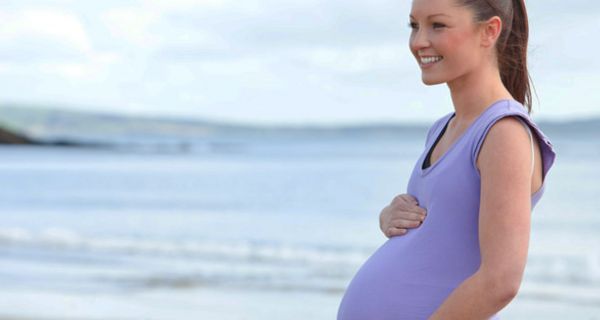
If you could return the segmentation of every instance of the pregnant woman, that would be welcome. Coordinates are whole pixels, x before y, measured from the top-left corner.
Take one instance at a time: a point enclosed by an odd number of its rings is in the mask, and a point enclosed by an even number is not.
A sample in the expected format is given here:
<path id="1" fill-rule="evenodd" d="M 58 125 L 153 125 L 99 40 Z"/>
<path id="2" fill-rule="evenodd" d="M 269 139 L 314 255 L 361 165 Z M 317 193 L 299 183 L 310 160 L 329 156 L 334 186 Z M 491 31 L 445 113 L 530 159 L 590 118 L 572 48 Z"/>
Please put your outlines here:
<path id="1" fill-rule="evenodd" d="M 433 123 L 428 132 L 423 153 L 416 162 L 407 187 L 407 193 L 396 197 L 380 214 L 381 228 L 389 238 L 360 268 L 348 286 L 338 309 L 337 320 L 500 319 L 499 312 L 517 295 L 527 260 L 531 212 L 543 194 L 547 174 L 554 162 L 556 154 L 549 139 L 531 119 L 531 93 L 526 61 L 528 34 L 527 12 L 523 0 L 413 0 L 410 16 L 410 48 L 422 72 L 422 81 L 427 85 L 447 83 L 454 109 Z"/>

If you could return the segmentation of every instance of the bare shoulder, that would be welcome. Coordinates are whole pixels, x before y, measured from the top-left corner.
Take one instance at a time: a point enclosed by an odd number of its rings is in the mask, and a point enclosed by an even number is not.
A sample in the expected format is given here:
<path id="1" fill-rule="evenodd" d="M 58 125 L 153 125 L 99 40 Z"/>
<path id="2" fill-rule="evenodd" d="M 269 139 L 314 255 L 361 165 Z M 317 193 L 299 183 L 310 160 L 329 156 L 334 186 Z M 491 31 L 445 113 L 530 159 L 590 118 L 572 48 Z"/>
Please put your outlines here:
<path id="1" fill-rule="evenodd" d="M 477 166 L 479 170 L 492 167 L 496 167 L 507 170 L 511 168 L 515 169 L 514 164 L 527 169 L 531 156 L 529 150 L 530 146 L 529 137 L 527 130 L 515 116 L 506 116 L 496 121 L 489 130 L 484 140 L 477 158 Z"/>

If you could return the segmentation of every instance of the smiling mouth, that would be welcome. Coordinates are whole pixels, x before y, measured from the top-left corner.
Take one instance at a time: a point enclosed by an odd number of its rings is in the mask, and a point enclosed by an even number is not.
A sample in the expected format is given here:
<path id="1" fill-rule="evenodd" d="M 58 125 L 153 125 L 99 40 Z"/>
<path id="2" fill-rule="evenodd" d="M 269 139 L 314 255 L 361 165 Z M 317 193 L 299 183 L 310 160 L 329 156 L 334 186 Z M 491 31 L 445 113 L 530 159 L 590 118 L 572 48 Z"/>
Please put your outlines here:
<path id="1" fill-rule="evenodd" d="M 420 57 L 419 60 L 420 64 L 423 65 L 431 65 L 443 60 L 443 56 L 430 56 L 426 57 Z"/>

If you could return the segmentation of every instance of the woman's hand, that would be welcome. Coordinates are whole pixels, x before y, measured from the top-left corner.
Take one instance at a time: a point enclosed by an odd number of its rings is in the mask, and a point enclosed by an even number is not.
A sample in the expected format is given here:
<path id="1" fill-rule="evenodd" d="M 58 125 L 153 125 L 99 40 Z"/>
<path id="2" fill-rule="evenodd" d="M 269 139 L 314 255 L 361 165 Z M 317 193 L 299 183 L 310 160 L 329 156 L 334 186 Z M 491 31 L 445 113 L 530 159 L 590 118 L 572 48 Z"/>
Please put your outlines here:
<path id="1" fill-rule="evenodd" d="M 407 233 L 409 228 L 415 228 L 421 225 L 426 216 L 426 210 L 418 206 L 417 200 L 412 196 L 408 194 L 402 194 L 395 197 L 390 204 L 383 209 L 380 214 L 380 227 L 383 233 L 389 238 L 399 235 L 403 235 Z"/>

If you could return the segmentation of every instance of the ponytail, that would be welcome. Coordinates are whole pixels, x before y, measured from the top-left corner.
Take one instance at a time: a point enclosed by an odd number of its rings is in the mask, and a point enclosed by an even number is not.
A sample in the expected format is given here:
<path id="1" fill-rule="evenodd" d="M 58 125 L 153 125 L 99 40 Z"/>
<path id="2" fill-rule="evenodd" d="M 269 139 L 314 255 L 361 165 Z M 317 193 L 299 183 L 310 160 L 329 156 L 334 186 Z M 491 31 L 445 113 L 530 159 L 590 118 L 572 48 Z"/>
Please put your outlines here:
<path id="1" fill-rule="evenodd" d="M 527 12 L 524 0 L 458 0 L 464 5 L 471 8 L 474 12 L 476 22 L 484 21 L 494 16 L 498 16 L 501 18 L 503 27 L 497 42 L 496 46 L 500 75 L 503 83 L 513 97 L 527 108 L 528 113 L 531 113 L 532 104 L 531 89 L 530 85 L 531 81 L 527 66 L 527 50 L 529 31 Z"/>

